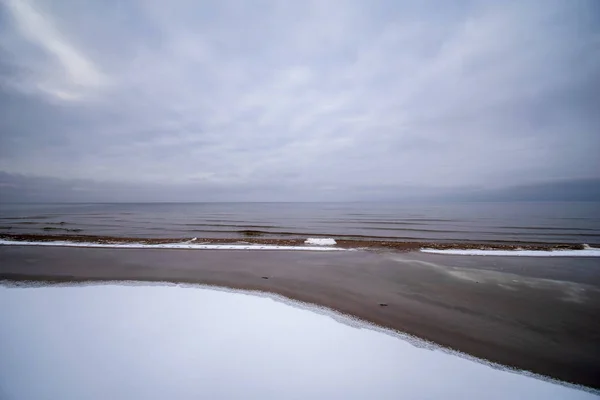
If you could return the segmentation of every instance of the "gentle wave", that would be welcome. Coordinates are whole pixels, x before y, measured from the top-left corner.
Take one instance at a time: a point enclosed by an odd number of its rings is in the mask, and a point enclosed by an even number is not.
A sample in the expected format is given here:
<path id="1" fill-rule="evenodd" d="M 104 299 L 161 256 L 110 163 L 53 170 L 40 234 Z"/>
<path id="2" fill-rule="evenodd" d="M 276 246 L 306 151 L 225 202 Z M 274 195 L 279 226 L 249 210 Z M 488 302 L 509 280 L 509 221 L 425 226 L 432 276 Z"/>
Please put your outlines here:
<path id="1" fill-rule="evenodd" d="M 563 227 L 553 227 L 531 226 L 501 226 L 497 227 L 500 229 L 523 230 L 531 230 L 536 231 L 540 230 L 545 231 L 543 230 L 558 231 L 597 231 L 597 229 L 589 228 L 581 228 L 571 227 L 567 228 Z"/>
<path id="2" fill-rule="evenodd" d="M 240 228 L 252 228 L 275 229 L 279 229 L 283 227 L 279 226 L 271 225 L 266 225 L 232 224 L 220 224 L 214 223 L 210 224 L 206 223 L 186 223 L 182 224 L 173 224 L 174 226 L 203 227 L 217 227 Z"/>
<path id="3" fill-rule="evenodd" d="M 194 236 L 210 239 L 214 237 L 235 237 L 242 238 L 251 236 L 286 239 L 316 236 L 321 237 L 337 237 L 346 239 L 399 241 L 474 242 L 525 244 L 543 243 L 554 244 L 574 244 L 585 242 L 600 245 L 600 231 L 595 230 L 564 228 L 562 232 L 558 230 L 526 230 L 504 233 L 481 227 L 440 226 L 435 228 L 393 228 L 389 225 L 380 227 L 372 226 L 364 226 L 348 229 L 319 226 L 297 226 L 245 224 L 236 225 L 159 223 L 139 221 L 121 224 L 105 221 L 101 223 L 34 223 L 7 225 L 0 226 L 0 234 L 14 232 L 36 234 L 44 232 L 84 233 L 88 235 L 103 236 L 144 237 L 160 238 L 169 237 Z"/>
<path id="4" fill-rule="evenodd" d="M 469 242 L 501 245 L 505 243 L 517 246 L 544 244 L 549 246 L 576 245 L 585 242 L 600 248 L 600 203 L 519 203 L 497 204 L 481 203 L 432 205 L 428 204 L 356 203 L 202 203 L 183 204 L 92 204 L 0 205 L 0 234 L 29 235 L 80 233 L 89 236 L 159 239 L 181 239 L 187 237 L 198 237 L 206 240 L 227 238 L 243 240 L 252 237 L 286 240 L 302 239 L 308 237 L 334 237 L 346 240 L 361 240 L 399 242 L 463 243 Z M 59 240 L 71 240 L 62 236 Z"/>

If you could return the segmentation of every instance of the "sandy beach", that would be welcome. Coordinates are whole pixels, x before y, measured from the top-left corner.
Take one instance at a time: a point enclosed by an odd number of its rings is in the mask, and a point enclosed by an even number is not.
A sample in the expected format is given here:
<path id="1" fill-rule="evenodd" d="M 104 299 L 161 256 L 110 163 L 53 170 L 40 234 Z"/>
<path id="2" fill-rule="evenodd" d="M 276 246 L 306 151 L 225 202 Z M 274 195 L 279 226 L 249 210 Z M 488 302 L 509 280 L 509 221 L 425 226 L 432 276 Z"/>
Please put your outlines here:
<path id="1" fill-rule="evenodd" d="M 0 246 L 0 279 L 15 281 L 74 282 L 118 280 L 188 282 L 277 293 L 298 300 L 325 306 L 379 325 L 395 329 L 480 358 L 574 383 L 599 388 L 600 352 L 597 345 L 600 341 L 600 266 L 597 259 L 490 257 L 443 256 L 434 254 L 360 251 L 350 252 L 277 252 L 98 249 L 80 248 Z"/>

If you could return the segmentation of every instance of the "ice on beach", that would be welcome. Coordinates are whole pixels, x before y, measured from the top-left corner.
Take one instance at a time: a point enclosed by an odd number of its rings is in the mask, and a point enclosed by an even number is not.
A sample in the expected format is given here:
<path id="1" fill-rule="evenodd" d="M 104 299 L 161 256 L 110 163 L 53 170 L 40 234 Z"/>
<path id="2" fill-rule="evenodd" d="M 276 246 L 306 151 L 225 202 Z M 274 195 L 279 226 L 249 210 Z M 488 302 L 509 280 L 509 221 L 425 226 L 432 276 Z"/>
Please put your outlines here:
<path id="1" fill-rule="evenodd" d="M 105 243 L 83 242 L 59 241 L 20 241 L 4 239 L 0 239 L 0 245 L 39 246 L 79 247 L 98 248 L 117 248 L 140 249 L 154 248 L 157 249 L 180 249 L 203 250 L 275 250 L 298 251 L 340 251 L 345 249 L 326 247 L 319 247 L 325 244 L 332 244 L 330 243 L 314 243 L 315 246 L 289 246 L 249 244 L 222 244 L 198 243 L 196 238 L 182 243 L 147 244 L 143 243 Z"/>
<path id="2" fill-rule="evenodd" d="M 14 287 L 0 286 L 0 355 L 0 397 L 8 399 L 243 399 L 394 399 L 405 398 L 434 399 L 581 399 L 596 398 L 595 394 L 479 363 L 427 346 L 416 346 L 397 335 L 378 330 L 339 315 L 335 319 L 325 312 L 295 306 L 267 297 L 188 286 L 164 285 L 146 286 L 132 283 L 78 286 Z"/>
<path id="3" fill-rule="evenodd" d="M 305 244 L 313 245 L 326 246 L 335 245 L 336 243 L 335 239 L 329 238 L 309 238 L 305 240 Z"/>
<path id="4" fill-rule="evenodd" d="M 426 253 L 454 255 L 492 256 L 518 256 L 541 257 L 600 257 L 600 248 L 593 248 L 584 246 L 584 249 L 580 250 L 507 250 L 485 249 L 430 249 L 424 248 L 419 251 Z"/>

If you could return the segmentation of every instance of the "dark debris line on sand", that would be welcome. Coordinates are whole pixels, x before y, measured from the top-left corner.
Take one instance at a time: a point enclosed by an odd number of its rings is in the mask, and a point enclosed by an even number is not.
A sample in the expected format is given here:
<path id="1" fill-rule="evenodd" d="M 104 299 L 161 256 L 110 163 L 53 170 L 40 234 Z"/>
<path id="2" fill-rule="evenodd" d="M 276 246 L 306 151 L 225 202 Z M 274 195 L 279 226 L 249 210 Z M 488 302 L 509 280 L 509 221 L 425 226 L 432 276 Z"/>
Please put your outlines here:
<path id="1" fill-rule="evenodd" d="M 574 250 L 581 250 L 585 247 L 581 244 L 543 243 L 510 243 L 468 242 L 464 241 L 451 243 L 441 242 L 402 241 L 384 240 L 336 239 L 337 247 L 348 248 L 376 249 L 402 251 L 414 251 L 421 248 L 442 249 L 484 249 L 507 250 L 551 250 L 555 249 Z M 38 234 L 20 234 L 0 233 L 0 239 L 20 241 L 46 242 L 59 241 L 67 241 L 77 243 L 122 244 L 137 243 L 150 245 L 157 244 L 184 243 L 189 242 L 191 238 L 137 238 L 102 236 L 63 234 L 44 235 Z M 201 238 L 192 243 L 197 244 L 237 244 L 295 246 L 304 246 L 304 239 L 290 239 L 255 237 L 244 237 L 243 239 L 227 238 Z"/>

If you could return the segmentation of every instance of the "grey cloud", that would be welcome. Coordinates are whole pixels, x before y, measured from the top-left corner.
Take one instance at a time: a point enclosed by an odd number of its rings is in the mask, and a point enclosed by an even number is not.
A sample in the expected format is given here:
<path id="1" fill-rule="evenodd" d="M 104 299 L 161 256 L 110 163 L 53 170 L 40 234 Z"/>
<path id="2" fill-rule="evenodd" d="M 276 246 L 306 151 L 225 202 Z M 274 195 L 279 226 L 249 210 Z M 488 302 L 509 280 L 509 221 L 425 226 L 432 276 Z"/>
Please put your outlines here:
<path id="1" fill-rule="evenodd" d="M 155 198 L 151 188 L 166 186 L 212 188 L 215 200 L 247 198 L 266 200 L 322 199 L 335 198 L 401 197 L 403 187 L 415 192 L 450 192 L 470 187 L 492 190 L 551 181 L 600 177 L 599 94 L 594 88 L 600 86 L 600 9 L 595 1 L 458 2 L 451 5 L 446 2 L 343 1 L 321 2 L 205 2 L 177 1 L 169 8 L 159 1 L 121 2 L 44 2 L 7 0 L 2 7 L 0 33 L 0 170 L 12 174 L 105 183 L 115 190 L 136 185 L 148 188 L 145 196 Z M 196 196 L 177 189 L 181 200 Z"/>

